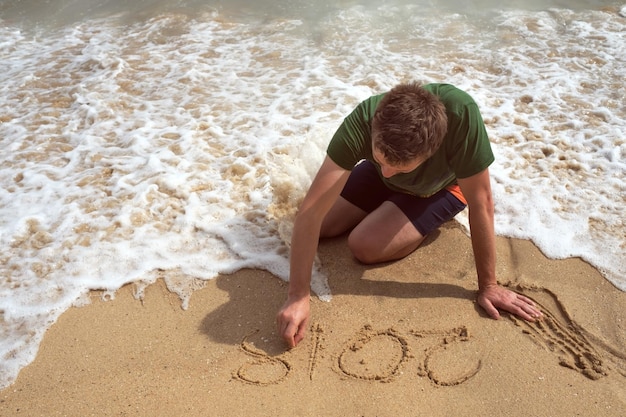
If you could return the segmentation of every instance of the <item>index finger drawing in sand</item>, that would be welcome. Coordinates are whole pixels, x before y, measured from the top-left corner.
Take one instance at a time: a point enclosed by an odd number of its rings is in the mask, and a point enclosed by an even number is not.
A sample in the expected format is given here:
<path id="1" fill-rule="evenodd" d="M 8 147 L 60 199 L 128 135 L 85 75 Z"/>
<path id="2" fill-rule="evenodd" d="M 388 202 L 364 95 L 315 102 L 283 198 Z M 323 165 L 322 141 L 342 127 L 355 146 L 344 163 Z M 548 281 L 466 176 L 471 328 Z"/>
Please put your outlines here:
<path id="1" fill-rule="evenodd" d="M 449 84 L 426 84 L 409 83 L 396 86 L 389 92 L 373 96 L 359 104 L 340 126 L 329 144 L 326 157 L 300 207 L 295 220 L 291 244 L 290 273 L 288 296 L 277 317 L 278 331 L 289 346 L 294 347 L 303 339 L 310 319 L 309 301 L 312 265 L 320 238 L 337 236 L 349 231 L 348 244 L 354 257 L 365 265 L 401 259 L 416 250 L 428 235 L 467 207 L 479 288 L 477 301 L 490 317 L 499 319 L 499 308 L 514 314 L 525 320 L 535 321 L 543 315 L 531 300 L 498 284 L 495 269 L 494 207 L 490 185 L 489 166 L 495 160 L 478 106 L 467 93 Z"/>

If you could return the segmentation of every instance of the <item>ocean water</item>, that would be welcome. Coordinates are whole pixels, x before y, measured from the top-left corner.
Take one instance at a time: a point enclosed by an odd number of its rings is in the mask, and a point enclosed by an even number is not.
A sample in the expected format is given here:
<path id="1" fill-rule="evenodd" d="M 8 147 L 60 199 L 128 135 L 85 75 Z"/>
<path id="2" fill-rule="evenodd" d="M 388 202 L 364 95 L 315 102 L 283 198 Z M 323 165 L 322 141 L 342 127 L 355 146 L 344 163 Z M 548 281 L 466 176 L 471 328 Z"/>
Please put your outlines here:
<path id="1" fill-rule="evenodd" d="M 177 1 L 16 0 L 0 2 L 0 387 L 7 387 L 34 357 L 45 330 L 70 306 L 88 304 L 88 290 L 99 289 L 110 299 L 123 284 L 136 282 L 138 298 L 147 285 L 165 274 L 168 287 L 179 294 L 184 309 L 194 289 L 209 279 L 247 267 L 266 269 L 282 279 L 288 279 L 288 243 L 294 213 L 324 155 L 326 144 L 343 119 L 360 101 L 404 81 L 449 82 L 469 92 L 480 105 L 497 159 L 491 168 L 498 234 L 533 240 L 549 258 L 580 257 L 595 266 L 614 286 L 626 291 L 626 228 L 624 210 L 626 199 L 626 3 L 606 1 L 472 1 L 459 6 L 453 1 L 366 0 L 310 1 Z M 322 266 L 316 265 L 312 287 L 323 300 L 331 297 Z"/>

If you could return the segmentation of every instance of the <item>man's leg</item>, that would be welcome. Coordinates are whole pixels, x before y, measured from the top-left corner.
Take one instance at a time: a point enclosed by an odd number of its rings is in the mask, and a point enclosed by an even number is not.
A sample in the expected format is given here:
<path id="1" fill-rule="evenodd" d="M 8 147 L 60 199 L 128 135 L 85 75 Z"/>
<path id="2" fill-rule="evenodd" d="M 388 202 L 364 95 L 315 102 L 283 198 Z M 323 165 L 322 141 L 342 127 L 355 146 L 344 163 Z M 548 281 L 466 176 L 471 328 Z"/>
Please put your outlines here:
<path id="1" fill-rule="evenodd" d="M 338 236 L 352 229 L 364 219 L 367 214 L 368 213 L 341 197 L 340 196 L 324 219 L 321 227 L 320 236 L 321 238 L 325 238 Z"/>
<path id="2" fill-rule="evenodd" d="M 400 259 L 412 253 L 423 241 L 424 237 L 415 227 L 403 212 L 392 202 L 386 201 L 378 208 L 364 218 L 352 231 L 349 236 L 348 244 L 354 256 L 363 263 L 370 264 Z"/>
<path id="3" fill-rule="evenodd" d="M 406 256 L 415 250 L 429 233 L 438 228 L 465 208 L 465 204 L 456 198 L 453 194 L 446 190 L 442 190 L 430 197 L 422 198 L 400 193 L 394 193 L 383 203 L 369 214 L 354 228 L 349 237 L 348 243 L 355 257 L 364 263 L 375 263 L 399 259 Z"/>
<path id="4" fill-rule="evenodd" d="M 348 241 L 349 247 L 356 258 L 364 263 L 375 263 L 399 259 L 406 256 L 415 250 L 429 233 L 453 217 L 466 206 L 448 191 L 443 190 L 428 198 L 421 198 L 406 194 L 393 192 L 382 182 L 373 164 L 366 160 L 354 168 L 340 196 L 322 222 L 320 237 L 330 237 L 339 235 L 352 229 Z"/>
<path id="5" fill-rule="evenodd" d="M 364 161 L 354 167 L 346 184 L 341 194 L 325 218 L 322 224 L 320 237 L 332 237 L 340 235 L 352 229 L 367 216 L 367 214 L 379 207 L 392 193 L 383 183 L 372 163 L 367 161 Z"/>

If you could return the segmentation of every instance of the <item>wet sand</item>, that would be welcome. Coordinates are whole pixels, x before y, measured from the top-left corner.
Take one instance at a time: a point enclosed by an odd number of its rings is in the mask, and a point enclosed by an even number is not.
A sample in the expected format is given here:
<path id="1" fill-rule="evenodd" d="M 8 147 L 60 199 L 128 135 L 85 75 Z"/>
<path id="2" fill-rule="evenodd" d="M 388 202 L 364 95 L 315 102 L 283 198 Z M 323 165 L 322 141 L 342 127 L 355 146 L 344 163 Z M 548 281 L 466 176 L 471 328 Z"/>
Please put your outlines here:
<path id="1" fill-rule="evenodd" d="M 617 290 L 594 269 L 578 259 L 548 260 L 530 242 L 498 238 L 498 275 L 501 282 L 529 296 L 541 305 L 546 318 L 540 323 L 529 324 L 505 315 L 498 321 L 488 318 L 474 301 L 476 282 L 470 239 L 451 222 L 413 254 L 401 261 L 369 268 L 352 260 L 343 237 L 323 242 L 319 252 L 333 295 L 331 303 L 312 298 L 313 317 L 307 337 L 296 349 L 287 350 L 275 331 L 275 315 L 285 298 L 287 284 L 263 270 L 246 270 L 218 277 L 193 294 L 188 310 L 182 310 L 178 296 L 169 292 L 162 280 L 147 288 L 142 301 L 132 297 L 136 287 L 130 284 L 118 292 L 114 300 L 101 301 L 102 293 L 92 292 L 90 306 L 69 309 L 47 333 L 35 361 L 21 372 L 16 382 L 0 392 L 0 416 L 229 416 L 240 415 L 265 416 L 501 416 L 505 415 L 558 416 L 588 415 L 623 416 L 626 410 L 626 293 Z"/>

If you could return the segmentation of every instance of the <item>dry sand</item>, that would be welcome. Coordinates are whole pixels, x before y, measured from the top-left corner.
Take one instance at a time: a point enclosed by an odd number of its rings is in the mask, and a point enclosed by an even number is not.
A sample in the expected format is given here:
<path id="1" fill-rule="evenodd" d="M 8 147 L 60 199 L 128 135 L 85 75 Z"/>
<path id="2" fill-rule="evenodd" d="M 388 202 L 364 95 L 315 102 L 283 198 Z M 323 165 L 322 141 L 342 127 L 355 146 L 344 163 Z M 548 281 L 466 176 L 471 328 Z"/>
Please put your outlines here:
<path id="1" fill-rule="evenodd" d="M 413 254 L 402 261 L 373 267 L 363 266 L 351 259 L 343 237 L 321 243 L 320 253 L 334 297 L 332 302 L 312 301 L 313 318 L 307 338 L 295 349 L 287 351 L 275 331 L 275 315 L 285 298 L 287 284 L 264 271 L 246 270 L 214 279 L 193 294 L 189 309 L 184 312 L 177 296 L 169 292 L 161 281 L 148 288 L 142 301 L 133 298 L 133 285 L 121 289 L 113 301 L 101 301 L 99 292 L 92 292 L 92 305 L 68 310 L 47 333 L 35 361 L 23 370 L 14 384 L 0 392 L 0 416 L 441 416 L 626 416 L 626 295 L 604 280 L 596 270 L 578 259 L 547 260 L 530 242 L 498 238 L 498 271 L 500 281 L 538 301 L 547 317 L 541 323 L 529 324 L 504 315 L 500 321 L 489 319 L 474 302 L 476 283 L 470 240 L 451 222 Z"/>

